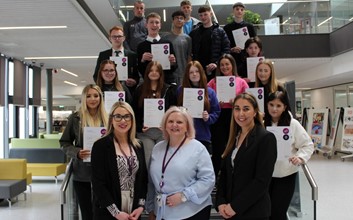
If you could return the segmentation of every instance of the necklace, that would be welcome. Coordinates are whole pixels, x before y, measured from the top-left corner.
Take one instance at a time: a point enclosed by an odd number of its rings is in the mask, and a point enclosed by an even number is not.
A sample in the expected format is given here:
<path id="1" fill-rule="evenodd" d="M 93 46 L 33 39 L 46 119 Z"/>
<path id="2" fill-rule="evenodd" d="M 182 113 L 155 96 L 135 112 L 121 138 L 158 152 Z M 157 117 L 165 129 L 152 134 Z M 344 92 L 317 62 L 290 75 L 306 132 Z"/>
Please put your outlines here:
<path id="1" fill-rule="evenodd" d="M 185 136 L 181 143 L 180 144 L 168 160 L 166 163 L 166 158 L 169 147 L 169 140 L 165 151 L 165 152 L 162 165 L 162 169 L 161 180 L 159 184 L 161 190 L 164 185 L 164 174 L 168 165 L 172 158 L 173 158 L 180 148 L 184 143 L 187 137 L 185 134 Z"/>
<path id="2" fill-rule="evenodd" d="M 131 145 L 129 143 L 128 147 L 129 145 L 130 154 L 130 158 L 128 157 L 122 149 L 120 144 L 117 138 L 114 135 L 114 138 L 117 143 L 120 150 L 125 158 L 127 162 L 129 173 L 130 177 L 132 174 L 134 162 L 133 154 Z"/>

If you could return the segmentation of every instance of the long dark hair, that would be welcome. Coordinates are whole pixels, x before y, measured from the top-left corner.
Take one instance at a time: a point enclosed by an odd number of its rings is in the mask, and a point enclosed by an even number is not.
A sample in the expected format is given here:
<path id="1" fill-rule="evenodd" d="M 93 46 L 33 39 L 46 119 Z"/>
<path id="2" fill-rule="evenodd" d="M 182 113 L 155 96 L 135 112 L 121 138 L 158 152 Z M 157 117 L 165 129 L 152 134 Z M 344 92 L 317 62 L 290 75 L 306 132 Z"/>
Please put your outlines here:
<path id="1" fill-rule="evenodd" d="M 289 126 L 291 121 L 290 106 L 288 96 L 286 92 L 284 91 L 277 91 L 273 93 L 270 93 L 268 97 L 267 104 L 268 105 L 269 102 L 274 100 L 277 99 L 284 104 L 285 108 L 285 110 L 281 115 L 279 120 L 277 124 L 279 126 Z M 268 106 L 265 107 L 265 126 L 271 126 L 272 124 L 272 117 L 269 113 L 268 110 Z"/>
<path id="2" fill-rule="evenodd" d="M 143 105 L 144 99 L 147 98 L 154 98 L 153 95 L 154 91 L 152 91 L 151 85 L 151 81 L 148 75 L 153 67 L 155 66 L 160 75 L 160 79 L 159 77 L 157 88 L 155 92 L 156 94 L 156 98 L 161 98 L 162 96 L 162 90 L 164 86 L 164 74 L 162 66 L 158 61 L 152 61 L 147 65 L 144 76 L 144 81 L 142 85 L 141 86 L 141 94 L 142 94 L 139 98 L 138 104 L 141 108 Z"/>

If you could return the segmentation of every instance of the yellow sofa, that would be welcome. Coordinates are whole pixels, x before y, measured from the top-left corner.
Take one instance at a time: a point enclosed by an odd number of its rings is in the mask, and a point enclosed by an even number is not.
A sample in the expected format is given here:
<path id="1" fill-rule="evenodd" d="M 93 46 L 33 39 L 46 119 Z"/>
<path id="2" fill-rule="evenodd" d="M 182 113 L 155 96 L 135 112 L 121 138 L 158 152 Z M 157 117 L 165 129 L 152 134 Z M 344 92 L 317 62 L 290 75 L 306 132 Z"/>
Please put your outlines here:
<path id="1" fill-rule="evenodd" d="M 26 191 L 26 187 L 27 183 L 31 183 L 32 181 L 30 173 L 27 173 L 27 163 L 26 159 L 0 159 L 0 198 L 5 199 L 8 201 L 10 208 L 12 204 L 11 198 L 18 197 L 19 194 L 23 193 L 26 200 L 26 194 L 23 192 Z"/>

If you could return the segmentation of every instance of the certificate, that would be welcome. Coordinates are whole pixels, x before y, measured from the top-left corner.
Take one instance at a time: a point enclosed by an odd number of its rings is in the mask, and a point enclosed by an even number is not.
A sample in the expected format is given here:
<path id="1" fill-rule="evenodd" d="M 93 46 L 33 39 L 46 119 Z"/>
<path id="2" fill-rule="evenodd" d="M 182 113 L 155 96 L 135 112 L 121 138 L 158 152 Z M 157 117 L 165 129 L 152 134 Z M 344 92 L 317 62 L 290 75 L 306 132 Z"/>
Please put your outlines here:
<path id="1" fill-rule="evenodd" d="M 202 114 L 204 110 L 204 89 L 198 88 L 184 88 L 183 101 L 183 105 L 186 109 L 187 108 L 188 113 L 194 118 L 202 118 Z"/>
<path id="2" fill-rule="evenodd" d="M 90 150 L 91 152 L 94 142 L 105 135 L 106 133 L 106 128 L 104 127 L 84 127 L 83 130 L 83 149 L 86 150 Z M 90 162 L 91 160 L 91 158 L 89 157 L 85 159 L 84 158 L 84 162 Z"/>
<path id="3" fill-rule="evenodd" d="M 109 113 L 111 109 L 111 108 L 114 104 L 115 103 L 119 101 L 125 101 L 125 91 L 105 91 L 104 94 L 104 104 L 106 112 Z"/>
<path id="4" fill-rule="evenodd" d="M 161 127 L 161 123 L 165 110 L 165 102 L 164 98 L 150 99 L 145 98 L 144 101 L 144 126 L 149 127 Z"/>
<path id="5" fill-rule="evenodd" d="M 114 61 L 116 65 L 116 70 L 119 81 L 126 81 L 128 78 L 128 57 L 110 57 L 110 60 Z"/>
<path id="6" fill-rule="evenodd" d="M 152 44 L 151 47 L 151 52 L 153 56 L 153 61 L 157 61 L 161 63 L 163 70 L 170 70 L 170 63 L 169 59 L 170 51 L 170 47 L 169 43 L 165 43 L 167 44 Z"/>
<path id="7" fill-rule="evenodd" d="M 265 59 L 265 57 L 261 56 L 263 57 L 248 57 L 247 60 L 247 72 L 248 78 L 249 78 L 251 82 L 255 82 L 256 76 L 256 67 L 259 62 Z"/>
<path id="8" fill-rule="evenodd" d="M 264 113 L 265 112 L 264 109 L 264 89 L 261 87 L 257 88 L 248 88 L 247 87 L 246 92 L 248 92 L 255 96 L 256 99 L 258 103 L 260 111 Z"/>
<path id="9" fill-rule="evenodd" d="M 245 42 L 250 38 L 249 33 L 247 27 L 243 27 L 232 31 L 233 36 L 236 46 L 241 47 L 239 48 L 244 49 L 245 45 Z"/>
<path id="10" fill-rule="evenodd" d="M 266 129 L 275 135 L 277 142 L 277 160 L 288 161 L 292 154 L 291 152 L 292 148 L 291 146 L 292 142 L 292 131 L 291 131 L 289 126 L 268 126 Z"/>
<path id="11" fill-rule="evenodd" d="M 235 98 L 236 94 L 236 89 L 235 76 L 218 76 L 216 77 L 216 81 L 217 95 L 218 101 L 222 101 L 226 103 L 229 103 L 230 100 Z"/>

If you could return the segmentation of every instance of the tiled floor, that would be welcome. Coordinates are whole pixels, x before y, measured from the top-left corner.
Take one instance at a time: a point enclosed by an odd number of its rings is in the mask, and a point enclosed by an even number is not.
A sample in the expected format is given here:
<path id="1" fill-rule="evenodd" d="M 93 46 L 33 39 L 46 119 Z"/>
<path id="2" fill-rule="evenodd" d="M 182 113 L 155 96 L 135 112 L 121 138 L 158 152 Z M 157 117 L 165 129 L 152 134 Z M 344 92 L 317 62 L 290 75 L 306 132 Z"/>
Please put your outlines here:
<path id="1" fill-rule="evenodd" d="M 340 159 L 340 155 L 333 156 L 333 159 L 327 159 L 320 154 L 313 156 L 308 165 L 314 177 L 319 188 L 319 199 L 317 203 L 317 220 L 352 220 L 353 196 L 353 192 L 352 188 L 353 182 L 353 159 L 347 159 L 344 163 Z M 0 220 L 7 220 L 17 219 L 26 220 L 40 220 L 44 219 L 57 220 L 61 219 L 60 198 L 60 187 L 61 181 L 56 185 L 53 179 L 48 180 L 42 179 L 35 179 L 32 185 L 33 189 L 31 193 L 27 190 L 27 200 L 23 201 L 23 196 L 20 196 L 18 202 L 13 203 L 12 209 L 8 207 L 6 202 L 0 203 Z M 291 217 L 291 220 L 298 219 L 302 219 L 306 220 L 313 219 L 312 215 L 313 205 L 311 198 L 311 193 L 310 189 L 301 188 L 302 196 L 302 218 Z M 302 177 L 303 184 L 307 184 Z M 58 179 L 63 179 L 62 177 Z"/>

